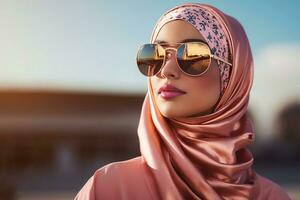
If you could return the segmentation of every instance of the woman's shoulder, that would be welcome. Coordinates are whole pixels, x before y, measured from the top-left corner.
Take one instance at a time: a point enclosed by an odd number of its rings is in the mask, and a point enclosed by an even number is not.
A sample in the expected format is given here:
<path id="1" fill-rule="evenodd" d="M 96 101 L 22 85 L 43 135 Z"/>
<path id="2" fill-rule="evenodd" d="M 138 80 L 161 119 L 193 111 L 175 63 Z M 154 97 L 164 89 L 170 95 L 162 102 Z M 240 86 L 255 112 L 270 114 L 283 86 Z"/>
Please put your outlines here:
<path id="1" fill-rule="evenodd" d="M 97 178 L 100 179 L 96 181 L 100 182 L 105 181 L 109 181 L 120 182 L 121 179 L 132 175 L 136 175 L 136 174 L 141 172 L 141 169 L 142 159 L 140 155 L 139 157 L 137 157 L 122 161 L 118 161 L 110 163 L 96 170 L 93 176 L 97 179 Z"/>
<path id="2" fill-rule="evenodd" d="M 101 196 L 104 199 L 122 199 L 121 195 L 130 195 L 135 193 L 135 187 L 137 184 L 144 185 L 142 162 L 143 162 L 141 156 L 127 160 L 114 162 L 113 162 L 106 165 L 96 170 L 94 173 L 85 184 L 78 193 L 75 198 L 75 200 L 94 200 Z"/>
<path id="3" fill-rule="evenodd" d="M 256 172 L 257 180 L 257 188 L 261 191 L 256 194 L 259 194 L 259 197 L 254 198 L 257 199 L 272 199 L 277 200 L 275 199 L 286 200 L 291 200 L 287 193 L 280 185 L 265 177 L 257 173 Z"/>
<path id="4" fill-rule="evenodd" d="M 139 167 L 142 161 L 142 157 L 140 156 L 126 160 L 121 161 L 117 161 L 107 164 L 100 168 L 95 171 L 95 174 L 101 173 L 105 173 L 109 171 L 112 171 L 126 169 L 130 169 L 134 168 Z"/>

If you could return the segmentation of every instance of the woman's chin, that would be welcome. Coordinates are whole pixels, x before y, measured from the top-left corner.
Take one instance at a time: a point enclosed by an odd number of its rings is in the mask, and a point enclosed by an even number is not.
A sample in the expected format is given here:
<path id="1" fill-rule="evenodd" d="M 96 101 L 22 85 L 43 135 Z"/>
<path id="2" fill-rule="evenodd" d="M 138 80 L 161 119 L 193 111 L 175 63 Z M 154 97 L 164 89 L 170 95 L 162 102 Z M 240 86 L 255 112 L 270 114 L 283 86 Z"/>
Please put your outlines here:
<path id="1" fill-rule="evenodd" d="M 195 113 L 195 109 L 193 110 L 186 110 L 187 106 L 185 105 L 179 105 L 173 102 L 174 103 L 167 102 L 169 103 L 162 103 L 158 106 L 161 114 L 165 117 L 170 118 L 174 118 L 172 119 L 178 118 L 193 117 L 197 117 L 207 115 L 212 113 L 213 112 L 213 108 L 205 110 L 200 111 Z"/>
<path id="2" fill-rule="evenodd" d="M 164 117 L 171 118 L 180 118 L 188 116 L 188 113 L 185 112 L 181 110 L 175 109 L 174 110 L 174 106 L 171 106 L 169 107 L 165 105 L 163 108 L 160 108 L 160 112 Z"/>

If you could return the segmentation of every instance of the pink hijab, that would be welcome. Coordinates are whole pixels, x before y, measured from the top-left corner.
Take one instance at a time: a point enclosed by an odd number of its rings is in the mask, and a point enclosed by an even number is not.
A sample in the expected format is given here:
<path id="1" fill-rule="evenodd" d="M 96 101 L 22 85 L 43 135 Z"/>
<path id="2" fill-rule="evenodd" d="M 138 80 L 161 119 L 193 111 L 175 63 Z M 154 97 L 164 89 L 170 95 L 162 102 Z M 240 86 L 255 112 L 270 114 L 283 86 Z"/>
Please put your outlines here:
<path id="1" fill-rule="evenodd" d="M 189 118 L 171 119 L 162 116 L 155 102 L 152 87 L 148 78 L 148 92 L 145 97 L 138 127 L 138 135 L 140 144 L 141 156 L 128 160 L 109 164 L 97 170 L 80 191 L 74 199 L 79 200 L 121 199 L 166 200 L 230 200 L 234 199 L 243 200 L 249 199 L 262 200 L 270 199 L 275 200 L 286 200 L 290 199 L 280 186 L 258 174 L 252 169 L 253 157 L 251 153 L 247 148 L 254 140 L 254 134 L 253 125 L 247 114 L 247 110 L 253 78 L 253 59 L 248 39 L 244 30 L 237 20 L 212 6 L 198 3 L 186 3 L 171 9 L 167 13 L 178 8 L 198 8 L 215 16 L 222 27 L 232 53 L 232 58 L 227 53 L 227 59 L 231 59 L 233 64 L 231 71 L 230 78 L 214 112 L 207 115 Z M 157 31 L 155 28 L 151 37 L 151 42 L 156 37 Z M 159 21 L 156 28 L 163 24 L 165 14 Z"/>
<path id="2" fill-rule="evenodd" d="M 152 171 L 156 186 L 164 199 L 211 199 L 215 200 L 224 199 L 262 199 L 264 192 L 260 186 L 260 180 L 252 168 L 253 157 L 247 146 L 253 142 L 255 137 L 252 123 L 247 114 L 247 110 L 253 79 L 253 59 L 248 39 L 242 26 L 237 20 L 212 6 L 198 3 L 186 3 L 171 9 L 160 18 L 151 36 L 151 42 L 155 39 L 159 28 L 169 21 L 176 20 L 175 16 L 183 13 L 185 8 L 195 9 L 199 8 L 203 11 L 212 14 L 224 28 L 224 33 L 228 39 L 229 46 L 232 51 L 232 73 L 225 91 L 218 103 L 214 112 L 208 115 L 177 120 L 165 118 L 161 115 L 155 102 L 152 87 L 148 78 L 148 92 L 144 101 L 138 131 L 141 152 L 145 161 Z M 274 199 L 288 199 L 288 197 L 279 196 Z M 225 59 L 229 60 L 227 53 Z"/>

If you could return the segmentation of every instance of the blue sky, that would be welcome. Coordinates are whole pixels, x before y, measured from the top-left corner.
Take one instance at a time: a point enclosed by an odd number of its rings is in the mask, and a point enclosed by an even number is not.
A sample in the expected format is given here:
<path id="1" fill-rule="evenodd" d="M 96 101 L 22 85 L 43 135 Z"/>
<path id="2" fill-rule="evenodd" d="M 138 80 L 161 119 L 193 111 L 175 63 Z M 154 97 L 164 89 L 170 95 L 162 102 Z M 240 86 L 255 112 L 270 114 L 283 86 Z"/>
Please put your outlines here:
<path id="1" fill-rule="evenodd" d="M 192 1 L 164 0 L 141 1 L 136 0 L 124 1 L 84 0 L 28 0 L 24 1 L 14 0 L 0 0 L 0 25 L 1 29 L 0 36 L 0 88 L 41 89 L 95 91 L 107 91 L 140 93 L 146 91 L 146 78 L 140 75 L 136 67 L 135 60 L 137 45 L 148 42 L 152 30 L 159 17 L 167 10 L 182 3 Z M 260 59 L 265 59 L 260 54 L 271 47 L 285 45 L 287 50 L 298 48 L 300 41 L 299 13 L 300 1 L 263 1 L 193 1 L 211 4 L 239 20 L 246 30 L 253 52 L 257 68 L 264 68 L 258 63 L 264 63 Z M 291 70 L 291 73 L 300 72 Z M 299 57 L 299 53 L 294 55 Z"/>

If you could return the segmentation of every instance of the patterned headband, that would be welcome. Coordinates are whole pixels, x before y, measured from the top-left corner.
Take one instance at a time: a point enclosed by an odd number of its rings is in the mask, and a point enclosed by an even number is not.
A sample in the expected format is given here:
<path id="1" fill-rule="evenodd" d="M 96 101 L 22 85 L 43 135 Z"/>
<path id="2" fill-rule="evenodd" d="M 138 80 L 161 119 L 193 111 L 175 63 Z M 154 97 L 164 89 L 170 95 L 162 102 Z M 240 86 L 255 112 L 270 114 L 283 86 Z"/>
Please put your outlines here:
<path id="1" fill-rule="evenodd" d="M 228 39 L 227 39 L 222 26 L 220 23 L 212 13 L 196 4 L 191 4 L 185 5 L 178 6 L 166 12 L 157 22 L 153 32 L 152 36 L 156 36 L 163 25 L 170 21 L 174 20 L 179 19 L 183 20 L 193 25 L 202 35 L 205 39 L 209 46 L 213 54 L 220 57 L 229 62 L 231 61 L 231 54 Z M 221 96 L 222 96 L 228 84 L 231 70 L 231 66 L 223 62 L 217 61 L 220 72 L 221 78 Z M 154 37 L 151 38 L 154 40 Z"/>

